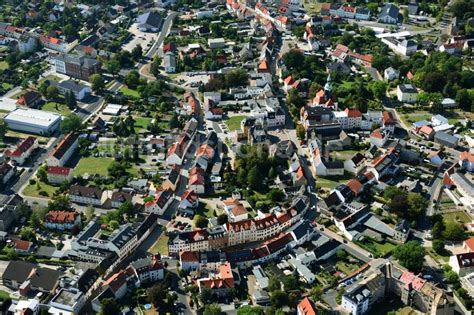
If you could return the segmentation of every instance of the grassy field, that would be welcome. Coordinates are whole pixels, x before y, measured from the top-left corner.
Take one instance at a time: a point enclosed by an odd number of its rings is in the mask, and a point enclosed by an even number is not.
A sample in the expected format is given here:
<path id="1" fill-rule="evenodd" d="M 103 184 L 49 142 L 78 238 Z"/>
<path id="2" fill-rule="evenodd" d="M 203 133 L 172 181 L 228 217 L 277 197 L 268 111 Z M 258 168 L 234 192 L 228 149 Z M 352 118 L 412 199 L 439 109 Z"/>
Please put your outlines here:
<path id="1" fill-rule="evenodd" d="M 53 81 L 58 82 L 62 80 L 60 77 L 52 74 L 51 74 L 43 78 L 41 78 L 38 82 L 38 86 L 42 83 L 46 81 L 51 81 L 49 82 Z"/>
<path id="2" fill-rule="evenodd" d="M 46 111 L 53 112 L 63 115 L 63 116 L 68 114 L 72 112 L 70 110 L 65 104 L 61 103 L 52 101 L 45 103 L 42 108 L 42 110 Z"/>
<path id="3" fill-rule="evenodd" d="M 366 238 L 362 241 L 358 241 L 357 244 L 358 244 L 363 248 L 367 250 L 372 253 L 375 257 L 382 257 L 386 255 L 392 251 L 392 250 L 397 246 L 389 242 L 383 242 L 385 243 L 378 242 L 374 240 Z"/>
<path id="4" fill-rule="evenodd" d="M 5 300 L 10 298 L 10 296 L 8 292 L 1 290 L 0 291 L 0 300 Z"/>
<path id="5" fill-rule="evenodd" d="M 441 255 L 437 253 L 430 247 L 426 247 L 426 253 L 439 263 L 441 264 L 445 264 L 448 263 L 451 253 L 448 251 L 447 251 Z"/>
<path id="6" fill-rule="evenodd" d="M 23 193 L 25 195 L 38 198 L 45 198 L 52 197 L 55 192 L 59 188 L 45 183 L 39 183 L 39 187 L 37 187 L 37 183 L 33 185 L 29 184 L 24 188 Z M 44 192 L 47 194 L 40 194 L 40 192 Z M 37 189 L 40 188 L 39 190 Z"/>
<path id="7" fill-rule="evenodd" d="M 9 66 L 7 62 L 5 61 L 0 61 L 0 70 L 4 70 L 9 68 Z"/>
<path id="8" fill-rule="evenodd" d="M 327 178 L 317 177 L 316 180 L 316 184 L 317 188 L 323 188 L 332 189 L 343 183 L 345 183 L 349 180 L 346 178 L 337 179 Z"/>
<path id="9" fill-rule="evenodd" d="M 167 236 L 163 233 L 154 245 L 152 246 L 151 251 L 152 254 L 160 253 L 162 255 L 168 255 L 168 243 L 169 237 Z"/>
<path id="10" fill-rule="evenodd" d="M 86 173 L 91 174 L 96 174 L 104 176 L 108 175 L 108 171 L 107 169 L 112 162 L 113 162 L 113 158 L 101 157 L 86 157 L 81 159 L 77 165 L 74 170 L 74 176 L 80 176 Z"/>
<path id="11" fill-rule="evenodd" d="M 403 114 L 405 113 L 399 113 L 400 117 L 405 124 L 409 126 L 413 123 L 417 121 L 424 120 L 430 121 L 433 114 L 426 111 L 416 111 L 412 113 Z M 465 112 L 460 110 L 456 110 L 454 111 L 447 111 L 441 115 L 447 118 L 450 124 L 454 124 L 464 119 L 474 120 L 474 113 Z"/>
<path id="12" fill-rule="evenodd" d="M 331 156 L 332 156 L 334 160 L 343 161 L 345 161 L 352 158 L 355 154 L 359 152 L 360 151 L 350 150 L 344 150 L 342 151 L 335 151 L 331 152 Z"/>
<path id="13" fill-rule="evenodd" d="M 139 98 L 140 96 L 138 92 L 138 91 L 130 89 L 126 87 L 122 87 L 121 89 L 120 87 L 120 92 L 124 95 L 132 97 Z"/>
<path id="14" fill-rule="evenodd" d="M 466 223 L 470 223 L 471 221 L 471 220 L 470 216 L 463 211 L 455 211 L 457 212 L 444 213 L 443 216 L 445 219 L 449 219 L 454 221 L 457 222 L 465 224 Z"/>
<path id="15" fill-rule="evenodd" d="M 399 115 L 402 120 L 408 127 L 412 125 L 413 123 L 417 121 L 424 120 L 430 121 L 432 116 L 433 115 L 427 112 L 413 112 L 415 113 L 404 114 L 400 113 Z"/>
<path id="16" fill-rule="evenodd" d="M 9 89 L 13 88 L 13 84 L 8 83 L 4 82 L 2 83 L 1 84 L 1 85 L 4 90 L 11 90 Z"/>
<path id="17" fill-rule="evenodd" d="M 243 115 L 237 115 L 239 116 L 234 116 L 229 118 L 226 123 L 230 131 L 234 131 L 235 130 L 240 129 L 240 124 L 243 119 L 247 117 Z"/>
<path id="18" fill-rule="evenodd" d="M 316 14 L 320 12 L 321 8 L 321 4 L 320 2 L 312 1 L 308 1 L 311 3 L 306 3 L 306 1 L 305 0 L 304 6 L 305 10 L 309 13 L 307 14 Z"/>
<path id="19" fill-rule="evenodd" d="M 348 275 L 357 270 L 360 267 L 356 264 L 350 263 L 340 261 L 336 263 L 336 268 L 340 271 L 347 275 Z"/>
<path id="20" fill-rule="evenodd" d="M 134 127 L 138 129 L 147 129 L 147 127 L 150 123 L 152 119 L 153 118 L 145 117 L 135 117 L 135 122 Z"/>

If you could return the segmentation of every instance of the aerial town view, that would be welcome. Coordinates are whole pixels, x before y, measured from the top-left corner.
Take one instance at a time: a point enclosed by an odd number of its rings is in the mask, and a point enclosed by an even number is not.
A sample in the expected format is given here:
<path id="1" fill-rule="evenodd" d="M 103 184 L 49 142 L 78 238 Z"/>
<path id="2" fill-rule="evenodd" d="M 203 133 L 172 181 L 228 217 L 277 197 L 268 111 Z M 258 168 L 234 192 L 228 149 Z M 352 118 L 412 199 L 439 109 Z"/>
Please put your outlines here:
<path id="1" fill-rule="evenodd" d="M 474 0 L 0 0 L 0 314 L 37 315 L 126 314 L 349 315 L 449 315 L 474 314 Z"/>

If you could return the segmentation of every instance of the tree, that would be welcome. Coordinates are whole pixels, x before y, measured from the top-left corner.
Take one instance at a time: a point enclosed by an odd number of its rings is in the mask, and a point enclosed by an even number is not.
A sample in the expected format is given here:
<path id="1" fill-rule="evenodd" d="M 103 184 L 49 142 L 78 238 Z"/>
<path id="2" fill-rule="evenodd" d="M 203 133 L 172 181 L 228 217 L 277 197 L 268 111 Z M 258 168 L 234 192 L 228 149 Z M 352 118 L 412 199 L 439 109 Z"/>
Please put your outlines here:
<path id="1" fill-rule="evenodd" d="M 394 253 L 394 257 L 399 261 L 401 265 L 413 272 L 420 272 L 422 269 L 424 261 L 425 251 L 423 247 L 419 243 L 415 241 L 410 241 L 406 243 L 399 246 L 395 248 Z"/>
<path id="2" fill-rule="evenodd" d="M 274 291 L 282 289 L 281 288 L 281 283 L 279 279 L 275 276 L 273 275 L 269 277 L 268 289 L 270 292 Z"/>
<path id="3" fill-rule="evenodd" d="M 53 210 L 61 209 L 66 211 L 70 210 L 74 210 L 74 209 L 71 205 L 71 203 L 69 197 L 65 195 L 56 195 L 58 196 L 53 196 L 51 200 L 48 203 L 47 210 L 50 211 L 55 211 Z"/>
<path id="4" fill-rule="evenodd" d="M 162 305 L 167 293 L 167 290 L 163 283 L 158 283 L 153 286 L 147 290 L 147 294 L 148 298 L 153 305 L 158 308 Z M 114 313 L 110 313 L 108 314 L 112 314 Z"/>
<path id="5" fill-rule="evenodd" d="M 419 216 L 424 214 L 428 206 L 428 202 L 421 194 L 417 193 L 409 192 L 407 198 L 409 216 L 413 218 L 419 217 Z"/>
<path id="6" fill-rule="evenodd" d="M 135 209 L 131 201 L 125 201 L 118 209 L 118 210 L 121 215 L 125 215 L 130 218 L 131 217 L 135 214 Z"/>
<path id="7" fill-rule="evenodd" d="M 70 113 L 61 121 L 60 128 L 63 133 L 77 132 L 78 131 L 82 129 L 82 121 L 80 117 L 74 113 Z"/>
<path id="8" fill-rule="evenodd" d="M 49 100 L 53 100 L 54 99 L 58 96 L 59 92 L 59 91 L 56 85 L 51 85 L 47 87 L 46 92 L 46 96 Z"/>
<path id="9" fill-rule="evenodd" d="M 455 100 L 459 107 L 467 111 L 474 111 L 474 97 L 471 97 L 469 93 L 466 89 L 461 89 L 457 91 L 456 95 Z"/>
<path id="10" fill-rule="evenodd" d="M 459 277 L 457 273 L 456 272 L 452 270 L 449 270 L 444 272 L 444 276 L 446 283 L 450 284 L 454 284 L 459 282 Z"/>
<path id="11" fill-rule="evenodd" d="M 241 307 L 237 309 L 237 315 L 263 315 L 264 313 L 264 311 L 262 307 L 258 306 L 244 305 L 246 306 L 241 306 Z"/>
<path id="12" fill-rule="evenodd" d="M 323 288 L 322 287 L 318 285 L 319 286 L 313 286 L 315 287 L 311 288 L 310 294 L 314 301 L 318 301 L 321 300 L 322 296 L 324 292 Z"/>
<path id="13" fill-rule="evenodd" d="M 162 65 L 162 60 L 160 57 L 156 56 L 153 60 L 151 64 L 150 65 L 150 73 L 151 73 L 156 77 L 158 77 L 160 73 L 161 63 Z"/>
<path id="14" fill-rule="evenodd" d="M 42 182 L 46 183 L 48 182 L 47 175 L 47 167 L 48 166 L 44 165 L 39 168 L 36 174 L 37 178 Z"/>
<path id="15" fill-rule="evenodd" d="M 89 80 L 92 86 L 92 90 L 97 93 L 103 91 L 105 87 L 105 83 L 101 75 L 99 74 L 94 74 L 89 77 Z"/>
<path id="16" fill-rule="evenodd" d="M 85 213 L 85 217 L 87 221 L 88 221 L 92 220 L 95 215 L 95 209 L 92 205 L 88 205 L 86 208 Z"/>
<path id="17" fill-rule="evenodd" d="M 140 77 L 138 71 L 134 70 L 135 71 L 131 71 L 125 76 L 124 81 L 125 83 L 128 87 L 133 89 L 137 87 L 140 82 Z"/>
<path id="18" fill-rule="evenodd" d="M 300 286 L 300 284 L 297 276 L 293 275 L 289 275 L 285 277 L 284 276 L 282 283 L 283 281 L 283 284 L 284 290 L 288 292 L 288 291 L 299 290 Z"/>
<path id="19" fill-rule="evenodd" d="M 259 191 L 261 191 L 263 187 L 262 188 L 263 184 L 262 177 L 258 170 L 256 166 L 255 166 L 251 168 L 247 176 L 247 181 L 250 188 Z"/>
<path id="20" fill-rule="evenodd" d="M 227 214 L 223 213 L 221 214 L 217 217 L 217 221 L 219 225 L 222 225 L 227 223 L 228 222 L 228 218 Z"/>
<path id="21" fill-rule="evenodd" d="M 143 57 L 143 50 L 141 45 L 138 45 L 133 48 L 131 53 L 133 60 L 138 61 Z"/>
<path id="22" fill-rule="evenodd" d="M 76 98 L 73 92 L 71 91 L 67 91 L 65 95 L 65 102 L 68 108 L 72 110 L 77 107 L 77 103 Z"/>
<path id="23" fill-rule="evenodd" d="M 194 223 L 195 227 L 199 228 L 203 228 L 207 227 L 208 223 L 208 219 L 207 218 L 200 215 L 196 215 L 194 218 Z"/>
<path id="24" fill-rule="evenodd" d="M 299 50 L 295 49 L 292 49 L 284 55 L 283 56 L 284 63 L 288 69 L 301 69 L 304 65 L 305 57 L 303 53 Z"/>
<path id="25" fill-rule="evenodd" d="M 407 8 L 404 8 L 403 11 L 403 23 L 405 23 L 405 24 L 409 22 L 409 13 Z"/>
<path id="26" fill-rule="evenodd" d="M 105 66 L 108 72 L 114 76 L 115 76 L 120 72 L 121 66 L 119 61 L 114 59 L 109 61 L 105 64 Z"/>
<path id="27" fill-rule="evenodd" d="M 436 253 L 441 254 L 444 252 L 445 247 L 444 242 L 441 240 L 435 239 L 434 241 L 433 239 L 432 245 L 433 249 Z"/>
<path id="28" fill-rule="evenodd" d="M 244 70 L 238 69 L 239 70 L 235 70 L 228 72 L 225 76 L 225 83 L 228 88 L 235 87 L 246 86 L 248 82 L 248 74 Z"/>
<path id="29" fill-rule="evenodd" d="M 205 306 L 203 314 L 206 315 L 219 315 L 223 312 L 218 304 L 210 304 Z"/>
<path id="30" fill-rule="evenodd" d="M 387 84 L 385 82 L 381 81 L 374 81 L 370 84 L 370 88 L 373 94 L 376 98 L 380 100 L 386 97 Z"/>
<path id="31" fill-rule="evenodd" d="M 296 132 L 298 139 L 303 140 L 306 138 L 306 131 L 303 125 L 299 124 L 296 127 Z"/>
<path id="32" fill-rule="evenodd" d="M 5 120 L 2 118 L 0 118 L 0 141 L 3 142 L 8 129 Z"/>
<path id="33" fill-rule="evenodd" d="M 464 233 L 463 226 L 460 224 L 452 220 L 447 219 L 445 223 L 445 227 L 443 235 L 445 239 L 452 241 L 460 241 L 464 239 Z"/>
<path id="34" fill-rule="evenodd" d="M 101 301 L 101 306 L 100 313 L 101 315 L 118 314 L 120 313 L 120 308 L 117 302 L 114 298 L 106 298 Z"/>
<path id="35" fill-rule="evenodd" d="M 391 201 L 389 203 L 389 207 L 392 212 L 401 214 L 407 217 L 408 211 L 407 212 L 408 207 L 407 194 L 400 194 L 402 195 L 397 195 L 393 197 Z"/>
<path id="36" fill-rule="evenodd" d="M 205 287 L 203 287 L 199 296 L 199 298 L 203 304 L 208 304 L 212 301 L 213 297 L 212 296 L 212 292 L 209 288 Z"/>
<path id="37" fill-rule="evenodd" d="M 34 229 L 30 227 L 25 226 L 21 228 L 19 233 L 22 240 L 26 240 L 31 242 L 35 242 L 36 240 L 36 235 Z"/>
<path id="38" fill-rule="evenodd" d="M 112 221 L 109 221 L 108 225 L 111 230 L 115 230 L 119 228 L 120 225 L 118 221 L 114 220 L 110 220 Z"/>
<path id="39" fill-rule="evenodd" d="M 426 74 L 425 75 L 423 79 L 422 86 L 422 87 L 424 91 L 429 92 L 441 92 L 446 83 L 446 79 L 444 75 L 438 72 L 430 72 Z"/>
<path id="40" fill-rule="evenodd" d="M 288 297 L 287 293 L 281 290 L 276 290 L 271 293 L 270 301 L 271 301 L 272 306 L 279 308 L 284 307 L 282 306 L 287 305 L 288 301 Z"/>
<path id="41" fill-rule="evenodd" d="M 397 195 L 404 194 L 405 194 L 405 190 L 404 190 L 401 188 L 394 186 L 388 186 L 384 191 L 383 196 L 385 200 L 390 201 Z"/>
<path id="42" fill-rule="evenodd" d="M 336 257 L 340 260 L 346 260 L 348 257 L 348 253 L 343 249 L 339 249 L 336 253 Z"/>

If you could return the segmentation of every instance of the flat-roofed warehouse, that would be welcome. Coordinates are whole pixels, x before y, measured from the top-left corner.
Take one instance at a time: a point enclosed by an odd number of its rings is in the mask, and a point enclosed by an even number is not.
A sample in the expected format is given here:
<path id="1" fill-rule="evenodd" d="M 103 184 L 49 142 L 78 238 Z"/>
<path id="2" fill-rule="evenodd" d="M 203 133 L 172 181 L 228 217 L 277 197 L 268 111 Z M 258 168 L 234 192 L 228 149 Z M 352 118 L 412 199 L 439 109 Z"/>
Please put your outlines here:
<path id="1" fill-rule="evenodd" d="M 61 116 L 55 113 L 32 109 L 24 108 L 17 108 L 8 114 L 4 119 L 10 129 L 23 132 L 36 134 L 43 135 L 49 135 L 53 133 L 59 129 L 60 124 L 61 120 Z"/>

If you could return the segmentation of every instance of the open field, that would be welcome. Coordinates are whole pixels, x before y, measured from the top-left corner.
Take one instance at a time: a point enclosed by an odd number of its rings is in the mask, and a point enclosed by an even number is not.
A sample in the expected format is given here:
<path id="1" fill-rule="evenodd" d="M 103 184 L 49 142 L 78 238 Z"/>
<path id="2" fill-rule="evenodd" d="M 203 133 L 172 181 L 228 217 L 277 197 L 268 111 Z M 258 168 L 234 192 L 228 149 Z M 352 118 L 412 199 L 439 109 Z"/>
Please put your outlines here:
<path id="1" fill-rule="evenodd" d="M 443 218 L 453 220 L 453 221 L 465 224 L 466 223 L 470 223 L 471 221 L 471 217 L 463 211 L 458 211 L 454 212 L 451 212 L 442 214 Z"/>
<path id="2" fill-rule="evenodd" d="M 68 114 L 72 112 L 71 111 L 65 104 L 53 101 L 51 101 L 46 103 L 45 103 L 42 108 L 42 110 L 46 111 L 53 112 L 63 115 L 63 116 Z"/>
<path id="3" fill-rule="evenodd" d="M 23 193 L 25 195 L 38 198 L 45 198 L 52 197 L 58 188 L 58 187 L 50 185 L 45 183 L 39 182 L 39 186 L 36 184 L 33 185 L 29 184 L 24 188 Z"/>
<path id="4" fill-rule="evenodd" d="M 81 176 L 87 173 L 90 174 L 96 174 L 104 176 L 108 175 L 108 168 L 113 161 L 113 158 L 101 157 L 86 157 L 81 159 L 77 165 L 74 170 L 74 176 Z"/>
<path id="5" fill-rule="evenodd" d="M 240 129 L 240 124 L 243 119 L 247 117 L 243 115 L 237 115 L 239 116 L 234 116 L 229 118 L 226 122 L 227 125 L 230 131 L 234 131 L 235 130 Z"/>
<path id="6" fill-rule="evenodd" d="M 168 243 L 169 237 L 167 236 L 163 233 L 160 237 L 151 248 L 151 253 L 154 254 L 159 253 L 162 255 L 167 255 L 168 253 Z"/>

